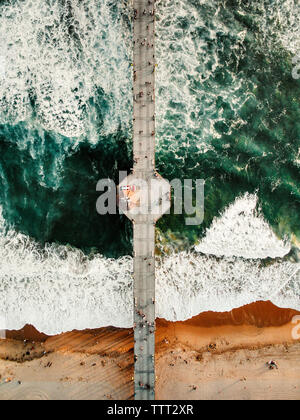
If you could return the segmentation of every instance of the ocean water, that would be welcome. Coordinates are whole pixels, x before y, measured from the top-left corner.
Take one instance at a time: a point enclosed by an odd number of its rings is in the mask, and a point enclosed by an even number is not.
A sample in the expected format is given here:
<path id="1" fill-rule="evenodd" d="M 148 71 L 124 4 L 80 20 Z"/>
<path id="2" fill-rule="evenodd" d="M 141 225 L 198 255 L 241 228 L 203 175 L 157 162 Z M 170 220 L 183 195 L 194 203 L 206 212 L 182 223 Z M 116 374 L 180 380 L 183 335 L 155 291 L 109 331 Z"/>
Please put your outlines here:
<path id="1" fill-rule="evenodd" d="M 296 0 L 211 0 L 157 0 L 157 168 L 166 179 L 205 179 L 205 220 L 201 226 L 186 226 L 184 215 L 167 215 L 158 223 L 157 231 L 157 315 L 170 320 L 183 320 L 207 310 L 224 311 L 258 300 L 271 300 L 278 306 L 300 309 L 299 241 L 300 237 L 300 81 L 292 78 L 293 58 L 300 50 L 300 6 Z M 20 328 L 26 323 L 32 323 L 42 331 L 51 334 L 76 328 L 92 328 L 110 325 L 125 327 L 132 325 L 132 228 L 124 216 L 98 216 L 95 209 L 97 180 L 108 177 L 118 181 L 118 171 L 132 168 L 132 101 L 131 46 L 132 26 L 130 2 L 119 0 L 5 0 L 0 3 L 0 204 L 0 312 L 5 316 L 8 328 Z"/>
<path id="2" fill-rule="evenodd" d="M 8 329 L 20 329 L 27 323 L 32 324 L 39 330 L 51 335 L 75 329 L 96 328 L 110 325 L 126 328 L 133 326 L 133 290 L 132 277 L 133 261 L 131 256 L 109 259 L 100 255 L 86 256 L 82 251 L 61 245 L 53 244 L 42 247 L 39 243 L 31 241 L 26 235 L 12 231 L 0 236 L 0 250 L 1 272 L 0 292 L 1 298 L 0 309 Z M 299 309 L 300 281 L 300 265 L 286 259 L 266 260 L 240 258 L 231 256 L 222 258 L 211 255 L 205 255 L 189 250 L 157 258 L 156 264 L 157 272 L 156 281 L 157 285 L 157 316 L 173 321 L 187 319 L 209 310 L 222 312 L 260 300 L 270 300 L 280 307 L 288 307 Z M 4 226 L 2 217 L 0 226 Z"/>
<path id="3" fill-rule="evenodd" d="M 5 1 L 0 3 L 0 50 L 5 62 L 5 73 L 0 82 L 0 177 L 1 187 L 0 200 L 7 225 L 43 243 L 54 242 L 73 245 L 88 252 L 99 251 L 108 256 L 116 256 L 130 253 L 131 226 L 123 217 L 99 217 L 95 211 L 95 203 L 97 199 L 96 184 L 99 179 L 108 177 L 118 180 L 118 170 L 129 170 L 131 166 L 131 121 L 132 109 L 130 59 L 131 27 L 124 1 L 26 1 Z"/>

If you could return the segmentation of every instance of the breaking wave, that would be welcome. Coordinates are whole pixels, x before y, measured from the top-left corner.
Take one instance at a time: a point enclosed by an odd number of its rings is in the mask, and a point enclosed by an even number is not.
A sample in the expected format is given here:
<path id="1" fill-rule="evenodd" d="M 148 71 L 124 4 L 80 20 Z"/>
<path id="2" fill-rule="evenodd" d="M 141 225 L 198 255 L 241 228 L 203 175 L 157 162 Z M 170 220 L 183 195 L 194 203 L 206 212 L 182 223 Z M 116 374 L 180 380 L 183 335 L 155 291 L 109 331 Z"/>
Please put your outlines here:
<path id="1" fill-rule="evenodd" d="M 224 212 L 220 218 L 215 218 L 205 237 L 196 247 L 196 251 L 206 254 L 214 255 L 220 257 L 240 257 L 248 259 L 259 259 L 283 257 L 291 251 L 291 245 L 277 238 L 276 236 L 257 208 L 257 196 L 247 194 L 243 197 L 239 198 Z"/>
<path id="2" fill-rule="evenodd" d="M 6 329 L 20 329 L 27 323 L 34 325 L 38 330 L 50 335 L 75 329 L 96 328 L 111 325 L 124 328 L 133 326 L 133 281 L 132 277 L 133 261 L 131 256 L 115 259 L 111 259 L 98 255 L 87 257 L 81 251 L 63 246 L 53 245 L 41 246 L 24 235 L 11 231 L 4 233 L 2 228 L 0 239 L 0 314 L 6 321 Z M 183 252 L 156 259 L 157 278 L 157 316 L 173 321 L 185 320 L 206 311 L 227 311 L 260 300 L 270 300 L 279 307 L 288 307 L 300 310 L 300 264 L 280 260 L 267 263 L 259 260 L 249 261 L 233 257 L 220 259 L 210 256 L 203 256 L 190 252 Z"/>

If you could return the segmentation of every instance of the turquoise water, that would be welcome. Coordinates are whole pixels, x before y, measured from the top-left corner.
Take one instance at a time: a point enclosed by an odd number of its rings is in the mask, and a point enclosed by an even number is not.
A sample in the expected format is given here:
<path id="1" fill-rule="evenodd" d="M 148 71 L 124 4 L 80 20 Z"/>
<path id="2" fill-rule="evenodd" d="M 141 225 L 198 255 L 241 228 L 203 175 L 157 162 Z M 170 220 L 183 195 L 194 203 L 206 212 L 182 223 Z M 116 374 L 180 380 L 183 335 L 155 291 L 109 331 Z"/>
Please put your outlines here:
<path id="1" fill-rule="evenodd" d="M 132 167 L 131 146 L 131 35 L 130 8 L 126 1 L 114 0 L 69 1 L 59 0 L 18 1 L 1 1 L 0 8 L 1 55 L 6 59 L 6 74 L 0 80 L 0 203 L 6 227 L 21 232 L 43 244 L 47 242 L 72 245 L 87 253 L 95 252 L 114 257 L 131 253 L 131 226 L 123 216 L 97 216 L 95 205 L 97 199 L 96 184 L 99 179 L 109 177 L 118 182 L 118 170 L 128 170 Z M 257 193 L 263 214 L 279 237 L 300 237 L 300 82 L 292 78 L 292 59 L 299 45 L 299 7 L 295 1 L 230 1 L 162 0 L 157 2 L 157 168 L 167 179 L 202 178 L 206 179 L 205 220 L 201 226 L 187 227 L 183 216 L 167 216 L 159 222 L 158 228 L 166 235 L 174 234 L 188 246 L 203 236 L 213 219 L 240 195 L 246 193 Z"/>

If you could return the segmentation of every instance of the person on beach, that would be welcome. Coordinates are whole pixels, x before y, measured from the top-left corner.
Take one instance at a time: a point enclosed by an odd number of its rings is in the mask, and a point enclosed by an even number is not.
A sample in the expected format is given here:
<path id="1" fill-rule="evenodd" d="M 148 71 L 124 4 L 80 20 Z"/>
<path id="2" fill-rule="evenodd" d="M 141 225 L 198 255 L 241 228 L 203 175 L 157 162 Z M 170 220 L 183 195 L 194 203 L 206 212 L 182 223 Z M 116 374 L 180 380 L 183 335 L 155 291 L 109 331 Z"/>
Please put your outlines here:
<path id="1" fill-rule="evenodd" d="M 272 370 L 277 369 L 278 371 L 278 366 L 276 362 L 272 360 L 268 362 L 267 365 L 271 371 Z"/>

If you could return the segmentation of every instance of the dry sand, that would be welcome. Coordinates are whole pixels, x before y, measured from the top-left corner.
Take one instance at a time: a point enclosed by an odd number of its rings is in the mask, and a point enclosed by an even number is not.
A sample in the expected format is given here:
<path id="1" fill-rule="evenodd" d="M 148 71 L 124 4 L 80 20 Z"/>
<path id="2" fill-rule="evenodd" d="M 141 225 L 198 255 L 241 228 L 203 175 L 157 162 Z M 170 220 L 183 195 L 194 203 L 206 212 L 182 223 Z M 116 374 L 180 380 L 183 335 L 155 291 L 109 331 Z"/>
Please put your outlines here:
<path id="1" fill-rule="evenodd" d="M 233 311 L 229 313 L 206 313 L 185 322 L 172 323 L 160 319 L 157 323 L 156 346 L 157 399 L 179 400 L 184 399 L 300 399 L 300 340 L 292 339 L 292 332 L 296 325 L 290 322 L 294 316 L 300 314 L 291 310 L 280 309 L 269 303 L 258 302 Z M 8 339 L 0 341 L 0 400 L 19 399 L 133 399 L 133 331 L 129 329 L 103 328 L 98 330 L 76 331 L 53 337 L 48 337 L 39 333 L 32 327 L 28 326 L 21 331 L 8 332 Z M 265 363 L 272 359 L 276 361 L 279 369 L 269 370 Z"/>

